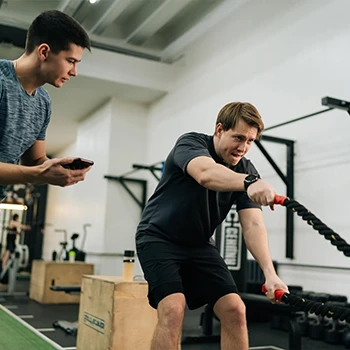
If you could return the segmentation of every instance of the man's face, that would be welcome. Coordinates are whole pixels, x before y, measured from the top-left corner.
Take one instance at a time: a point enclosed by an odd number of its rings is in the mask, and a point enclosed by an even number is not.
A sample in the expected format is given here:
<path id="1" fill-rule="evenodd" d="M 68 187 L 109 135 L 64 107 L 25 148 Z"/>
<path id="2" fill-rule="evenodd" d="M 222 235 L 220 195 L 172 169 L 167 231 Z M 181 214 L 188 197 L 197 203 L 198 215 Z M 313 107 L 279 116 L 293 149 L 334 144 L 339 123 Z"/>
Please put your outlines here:
<path id="1" fill-rule="evenodd" d="M 70 44 L 69 50 L 61 51 L 57 54 L 55 54 L 50 51 L 47 58 L 45 62 L 45 79 L 47 83 L 59 88 L 63 86 L 64 83 L 74 76 L 77 76 L 77 65 L 81 60 L 84 49 L 81 47 L 74 44 Z"/>
<path id="2" fill-rule="evenodd" d="M 230 165 L 237 165 L 241 159 L 249 150 L 252 144 L 257 137 L 258 129 L 254 127 L 250 126 L 246 123 L 244 121 L 240 120 L 237 124 L 234 129 L 230 129 L 226 131 L 223 130 L 221 122 L 216 127 L 216 135 L 218 139 L 217 143 L 215 145 L 215 150 L 219 157 L 221 157 L 224 161 L 226 163 Z"/>

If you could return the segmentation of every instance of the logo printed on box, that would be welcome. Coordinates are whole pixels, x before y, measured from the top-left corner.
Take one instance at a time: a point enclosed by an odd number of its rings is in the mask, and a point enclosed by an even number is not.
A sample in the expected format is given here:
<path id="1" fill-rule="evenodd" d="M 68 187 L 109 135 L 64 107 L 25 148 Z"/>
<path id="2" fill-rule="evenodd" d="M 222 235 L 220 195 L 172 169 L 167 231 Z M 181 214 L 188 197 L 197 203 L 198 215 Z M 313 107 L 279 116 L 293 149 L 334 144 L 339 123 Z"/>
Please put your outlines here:
<path id="1" fill-rule="evenodd" d="M 89 327 L 102 334 L 104 334 L 104 330 L 105 322 L 104 320 L 98 317 L 86 312 L 84 312 L 84 324 Z"/>

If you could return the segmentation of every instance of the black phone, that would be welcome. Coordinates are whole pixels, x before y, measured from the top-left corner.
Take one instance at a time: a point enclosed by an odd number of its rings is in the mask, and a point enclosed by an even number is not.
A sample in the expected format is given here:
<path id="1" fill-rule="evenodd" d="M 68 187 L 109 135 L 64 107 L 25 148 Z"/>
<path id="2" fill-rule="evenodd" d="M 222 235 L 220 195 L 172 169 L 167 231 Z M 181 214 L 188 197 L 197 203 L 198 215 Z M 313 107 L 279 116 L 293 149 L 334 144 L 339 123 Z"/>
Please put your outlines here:
<path id="1" fill-rule="evenodd" d="M 93 161 L 82 158 L 75 158 L 73 162 L 68 164 L 62 165 L 64 168 L 72 170 L 83 169 L 93 165 L 94 163 Z"/>

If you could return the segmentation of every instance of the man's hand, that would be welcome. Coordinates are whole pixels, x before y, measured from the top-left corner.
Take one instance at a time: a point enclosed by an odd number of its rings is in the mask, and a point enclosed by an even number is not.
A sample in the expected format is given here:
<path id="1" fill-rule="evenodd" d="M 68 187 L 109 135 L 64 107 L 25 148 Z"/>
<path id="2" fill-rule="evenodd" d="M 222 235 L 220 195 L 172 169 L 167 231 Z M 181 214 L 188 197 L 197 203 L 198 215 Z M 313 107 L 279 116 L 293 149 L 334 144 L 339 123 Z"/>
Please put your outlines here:
<path id="1" fill-rule="evenodd" d="M 273 211 L 274 209 L 274 200 L 276 193 L 272 186 L 263 180 L 259 179 L 259 180 L 249 186 L 247 192 L 249 198 L 253 201 L 261 205 L 266 206 L 270 206 Z"/>
<path id="2" fill-rule="evenodd" d="M 39 173 L 35 182 L 36 183 L 45 183 L 64 187 L 68 186 L 73 185 L 85 179 L 85 175 L 92 167 L 88 167 L 84 169 L 74 170 L 70 170 L 63 167 L 62 165 L 66 165 L 72 163 L 75 158 L 69 157 L 65 158 L 60 158 L 50 159 L 38 166 Z"/>
<path id="3" fill-rule="evenodd" d="M 268 299 L 273 303 L 280 303 L 276 299 L 274 294 L 275 290 L 280 289 L 286 292 L 287 293 L 289 293 L 288 287 L 284 284 L 282 280 L 276 275 L 274 275 L 266 277 L 265 284 L 267 291 L 265 294 Z"/>

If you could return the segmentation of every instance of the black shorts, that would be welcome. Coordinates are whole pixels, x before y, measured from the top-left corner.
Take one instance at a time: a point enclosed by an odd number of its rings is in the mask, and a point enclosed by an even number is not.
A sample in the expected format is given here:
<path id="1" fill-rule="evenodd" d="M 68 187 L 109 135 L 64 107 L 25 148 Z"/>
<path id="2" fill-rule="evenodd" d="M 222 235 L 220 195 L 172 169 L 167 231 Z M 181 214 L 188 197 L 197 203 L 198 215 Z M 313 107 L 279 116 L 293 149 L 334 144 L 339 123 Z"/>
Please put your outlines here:
<path id="1" fill-rule="evenodd" d="M 6 237 L 6 250 L 10 251 L 10 253 L 13 253 L 15 251 L 16 245 L 16 234 L 12 233 L 8 233 Z"/>
<path id="2" fill-rule="evenodd" d="M 206 304 L 214 305 L 218 299 L 225 295 L 238 292 L 237 287 L 230 272 L 219 251 L 216 247 L 210 244 L 203 247 L 193 248 L 181 246 L 168 242 L 147 242 L 137 247 L 138 257 L 146 280 L 147 280 L 149 287 L 148 297 L 150 305 L 156 309 L 158 304 L 164 297 L 174 293 L 184 293 L 187 304 L 190 309 L 195 309 Z"/>

